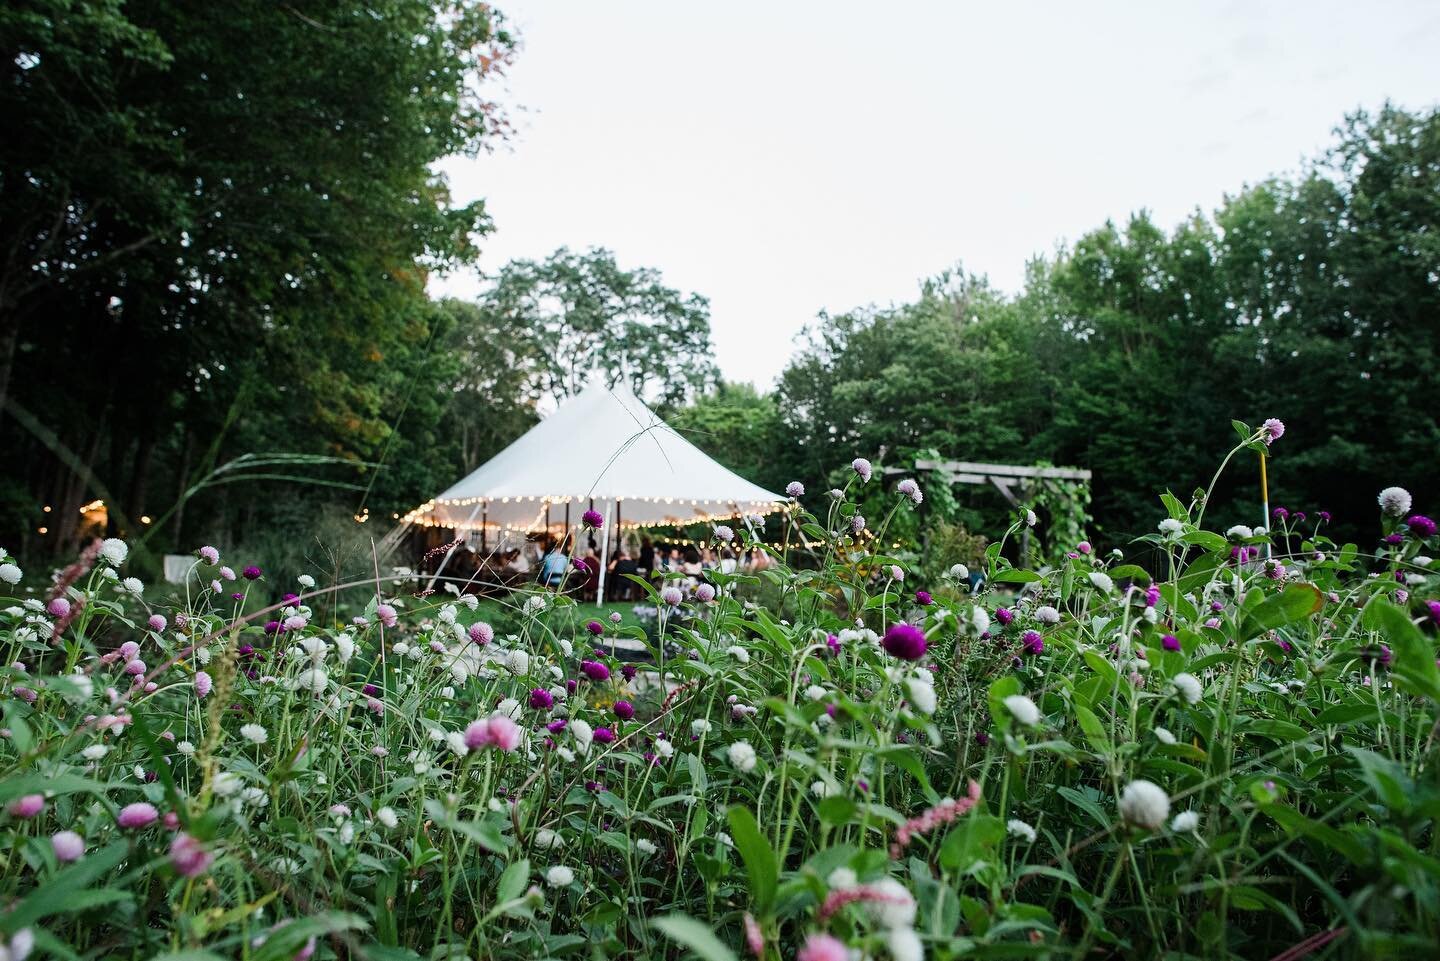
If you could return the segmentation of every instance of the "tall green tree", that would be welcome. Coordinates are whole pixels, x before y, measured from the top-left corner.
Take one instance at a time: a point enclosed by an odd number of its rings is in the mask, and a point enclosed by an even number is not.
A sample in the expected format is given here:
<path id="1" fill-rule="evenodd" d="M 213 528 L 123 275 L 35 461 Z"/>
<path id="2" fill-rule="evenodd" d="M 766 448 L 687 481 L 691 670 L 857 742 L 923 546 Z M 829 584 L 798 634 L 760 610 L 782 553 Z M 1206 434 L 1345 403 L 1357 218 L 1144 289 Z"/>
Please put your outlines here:
<path id="1" fill-rule="evenodd" d="M 483 328 L 507 331 L 508 349 L 525 362 L 526 396 L 555 403 L 583 389 L 593 376 L 610 385 L 624 382 L 645 399 L 673 406 L 702 392 L 718 380 L 710 340 L 708 300 L 696 293 L 686 295 L 664 285 L 658 272 L 649 268 L 621 269 L 610 251 L 596 248 L 578 254 L 562 247 L 543 261 L 517 260 L 503 266 L 479 301 Z"/>

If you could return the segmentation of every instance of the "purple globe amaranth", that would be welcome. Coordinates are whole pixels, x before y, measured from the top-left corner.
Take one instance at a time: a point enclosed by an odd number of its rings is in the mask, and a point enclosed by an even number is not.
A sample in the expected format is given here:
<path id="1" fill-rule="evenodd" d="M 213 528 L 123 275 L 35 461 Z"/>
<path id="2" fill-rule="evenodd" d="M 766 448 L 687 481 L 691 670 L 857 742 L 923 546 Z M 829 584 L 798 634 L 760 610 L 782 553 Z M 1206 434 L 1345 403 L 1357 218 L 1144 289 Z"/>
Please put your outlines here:
<path id="1" fill-rule="evenodd" d="M 634 718 L 635 714 L 635 708 L 629 701 L 623 700 L 617 700 L 614 705 L 613 709 L 616 716 L 622 720 L 629 720 Z"/>
<path id="2" fill-rule="evenodd" d="M 1031 655 L 1038 655 L 1044 652 L 1044 642 L 1043 637 L 1039 632 L 1032 630 L 1027 630 L 1022 635 L 1022 648 L 1025 653 Z"/>
<path id="3" fill-rule="evenodd" d="M 933 600 L 932 595 L 928 592 L 924 590 L 917 590 L 915 593 L 915 599 L 917 603 L 923 606 L 928 606 L 932 604 Z"/>
<path id="4" fill-rule="evenodd" d="M 604 522 L 604 517 L 597 511 L 591 509 L 584 512 L 582 516 L 582 523 L 588 528 L 593 529 L 601 527 Z"/>
<path id="5" fill-rule="evenodd" d="M 591 620 L 586 623 L 586 629 L 590 634 L 598 636 L 604 633 L 605 628 L 599 621 Z"/>
<path id="6" fill-rule="evenodd" d="M 259 566 L 251 565 L 244 568 L 242 575 L 245 579 L 253 581 L 259 579 L 263 572 Z"/>
<path id="7" fill-rule="evenodd" d="M 1162 635 L 1161 641 L 1161 645 L 1164 650 L 1177 652 L 1181 650 L 1181 643 L 1175 635 L 1169 633 Z"/>
<path id="8" fill-rule="evenodd" d="M 1275 440 L 1279 439 L 1285 432 L 1285 424 L 1277 418 L 1268 418 L 1262 425 L 1262 429 L 1264 433 L 1263 441 L 1268 446 Z"/>
<path id="9" fill-rule="evenodd" d="M 554 704 L 554 697 L 547 689 L 541 688 L 536 688 L 530 692 L 528 700 L 530 707 L 536 710 L 549 710 L 553 708 Z"/>
<path id="10" fill-rule="evenodd" d="M 1427 538 L 1436 534 L 1437 526 L 1435 521 L 1426 516 L 1417 514 L 1408 518 L 1406 523 L 1410 531 L 1418 537 Z"/>
<path id="11" fill-rule="evenodd" d="M 995 619 L 1002 627 L 1008 625 L 1014 621 L 1014 613 L 1005 607 L 996 608 L 995 615 Z"/>
<path id="12" fill-rule="evenodd" d="M 590 680 L 598 682 L 609 680 L 610 676 L 610 671 L 608 667 L 602 663 L 594 661 L 586 660 L 581 662 L 580 667 L 581 672 Z"/>
<path id="13" fill-rule="evenodd" d="M 915 661 L 921 659 L 926 653 L 928 645 L 924 632 L 917 627 L 905 622 L 899 622 L 889 628 L 882 639 L 882 645 L 887 652 L 898 658 Z"/>

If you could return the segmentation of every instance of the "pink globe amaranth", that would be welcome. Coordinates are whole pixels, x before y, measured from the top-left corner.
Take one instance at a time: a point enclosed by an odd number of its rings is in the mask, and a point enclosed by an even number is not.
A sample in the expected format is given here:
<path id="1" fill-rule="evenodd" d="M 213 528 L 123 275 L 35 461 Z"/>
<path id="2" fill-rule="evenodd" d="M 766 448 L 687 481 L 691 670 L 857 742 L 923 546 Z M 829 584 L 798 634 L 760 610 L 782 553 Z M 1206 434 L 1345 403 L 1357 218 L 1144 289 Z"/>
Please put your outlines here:
<path id="1" fill-rule="evenodd" d="M 198 553 L 201 559 L 211 566 L 218 564 L 220 557 L 218 550 L 214 547 L 209 545 L 200 547 Z"/>
<path id="2" fill-rule="evenodd" d="M 398 614 L 395 608 L 389 604 L 379 604 L 376 609 L 376 615 L 384 627 L 394 627 L 398 622 Z"/>
<path id="3" fill-rule="evenodd" d="M 862 457 L 853 460 L 851 466 L 863 483 L 867 483 L 871 478 L 873 469 L 871 463 L 868 459 Z"/>
<path id="4" fill-rule="evenodd" d="M 709 603 L 716 597 L 716 590 L 713 585 L 706 583 L 701 583 L 695 589 L 695 598 L 702 603 Z"/>
<path id="5" fill-rule="evenodd" d="M 29 819 L 41 814 L 45 807 L 45 797 L 41 794 L 28 794 L 15 799 L 7 807 L 8 814 L 18 818 Z"/>
<path id="6" fill-rule="evenodd" d="M 169 850 L 169 858 L 171 865 L 177 873 L 187 878 L 194 878 L 204 873 L 213 862 L 214 857 L 198 839 L 182 832 L 177 834 L 172 841 Z"/>
<path id="7" fill-rule="evenodd" d="M 1279 439 L 1285 432 L 1285 424 L 1277 418 L 1270 418 L 1265 420 L 1262 426 L 1264 433 L 1263 442 L 1268 446 L 1275 440 Z"/>
<path id="8" fill-rule="evenodd" d="M 482 646 L 487 645 L 494 639 L 494 629 L 486 622 L 477 621 L 468 628 L 468 635 L 473 642 Z"/>
<path id="9" fill-rule="evenodd" d="M 141 829 L 154 823 L 160 817 L 157 809 L 151 804 L 147 802 L 134 802 L 122 808 L 117 817 L 117 822 L 122 829 Z"/>
<path id="10" fill-rule="evenodd" d="M 811 934 L 796 955 L 796 961 L 849 961 L 850 955 L 849 950 L 843 942 L 828 934 Z"/>
<path id="11" fill-rule="evenodd" d="M 129 675 L 134 676 L 143 675 L 146 671 L 146 665 L 143 660 L 136 658 L 127 662 L 124 667 L 124 672 Z"/>
<path id="12" fill-rule="evenodd" d="M 47 603 L 46 608 L 47 612 L 52 616 L 56 618 L 63 618 L 69 615 L 71 608 L 71 603 L 65 598 L 61 597 L 57 597 L 52 599 Z"/>
<path id="13" fill-rule="evenodd" d="M 913 625 L 903 622 L 899 622 L 890 627 L 882 639 L 882 645 L 887 652 L 896 657 L 907 660 L 919 660 L 925 655 L 928 645 L 924 632 Z"/>
<path id="14" fill-rule="evenodd" d="M 197 671 L 194 677 L 194 687 L 197 697 L 203 698 L 209 694 L 213 686 L 213 682 L 211 677 L 206 671 Z"/>
<path id="15" fill-rule="evenodd" d="M 617 700 L 614 705 L 613 709 L 616 716 L 622 720 L 630 720 L 634 718 L 636 712 L 634 707 L 629 701 L 623 700 Z"/>
<path id="16" fill-rule="evenodd" d="M 671 586 L 663 588 L 660 594 L 661 599 L 666 605 L 673 606 L 678 606 L 683 602 L 684 596 L 682 591 L 678 587 Z"/>
<path id="17" fill-rule="evenodd" d="M 167 626 L 167 619 L 162 615 L 157 613 L 150 616 L 147 623 L 151 630 L 157 633 L 163 632 Z"/>
<path id="18" fill-rule="evenodd" d="M 464 742 L 471 750 L 492 746 L 504 751 L 513 751 L 519 746 L 523 733 L 520 727 L 511 719 L 502 715 L 499 715 L 475 721 L 468 725 L 464 733 Z"/>
<path id="19" fill-rule="evenodd" d="M 1093 549 L 1092 545 L 1087 541 L 1081 541 L 1076 546 L 1076 550 L 1083 555 L 1089 555 Z"/>
<path id="20" fill-rule="evenodd" d="M 71 863 L 81 858 L 85 851 L 85 841 L 76 831 L 59 831 L 51 836 L 51 843 L 53 852 L 57 860 L 61 863 Z"/>

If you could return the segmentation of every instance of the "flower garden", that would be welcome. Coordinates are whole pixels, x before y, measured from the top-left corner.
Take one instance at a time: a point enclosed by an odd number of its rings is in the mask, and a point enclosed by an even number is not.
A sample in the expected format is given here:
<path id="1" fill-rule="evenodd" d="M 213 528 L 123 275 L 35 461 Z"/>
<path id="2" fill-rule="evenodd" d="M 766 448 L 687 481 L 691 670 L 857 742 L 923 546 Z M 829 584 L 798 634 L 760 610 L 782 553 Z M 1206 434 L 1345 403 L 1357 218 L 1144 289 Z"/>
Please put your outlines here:
<path id="1" fill-rule="evenodd" d="M 879 523 L 858 516 L 857 494 L 884 482 L 860 459 L 817 513 L 795 512 L 787 523 L 810 544 L 757 573 L 712 574 L 691 592 L 645 585 L 655 631 L 585 617 L 566 592 L 528 588 L 509 596 L 506 632 L 478 618 L 473 595 L 403 590 L 385 579 L 272 585 L 250 559 L 199 547 L 183 589 L 168 594 L 129 575 L 125 542 L 105 539 L 49 579 L 4 556 L 0 648 L 0 847 L 0 958 L 566 958 L 842 959 L 1431 957 L 1440 938 L 1437 624 L 1436 527 L 1400 487 L 1379 493 L 1373 543 L 1333 543 L 1324 513 L 1275 510 L 1267 528 L 1206 529 L 1207 498 L 1161 495 L 1153 534 L 1119 545 L 1077 542 L 1059 564 L 1012 568 L 1004 551 L 1034 520 L 1022 509 L 986 550 L 979 587 L 962 567 L 928 580 L 876 549 L 892 519 L 924 500 L 916 481 L 898 484 Z M 1276 420 L 1242 434 L 1227 463 L 1264 453 L 1284 429 Z M 646 643 L 651 662 L 618 661 L 609 642 L 621 636 Z M 754 533 L 719 527 L 712 536 L 744 543 Z"/>

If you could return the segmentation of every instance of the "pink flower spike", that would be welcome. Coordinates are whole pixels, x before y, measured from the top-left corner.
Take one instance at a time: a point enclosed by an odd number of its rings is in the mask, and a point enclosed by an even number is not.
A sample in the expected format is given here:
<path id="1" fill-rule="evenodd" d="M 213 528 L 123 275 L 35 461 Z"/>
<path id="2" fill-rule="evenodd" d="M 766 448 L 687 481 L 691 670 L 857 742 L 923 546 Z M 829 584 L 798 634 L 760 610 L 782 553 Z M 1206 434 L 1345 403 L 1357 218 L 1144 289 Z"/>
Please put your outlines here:
<path id="1" fill-rule="evenodd" d="M 117 822 L 122 829 L 140 829 L 148 826 L 158 820 L 159 814 L 156 808 L 148 802 L 136 802 L 123 807 L 117 816 Z"/>

